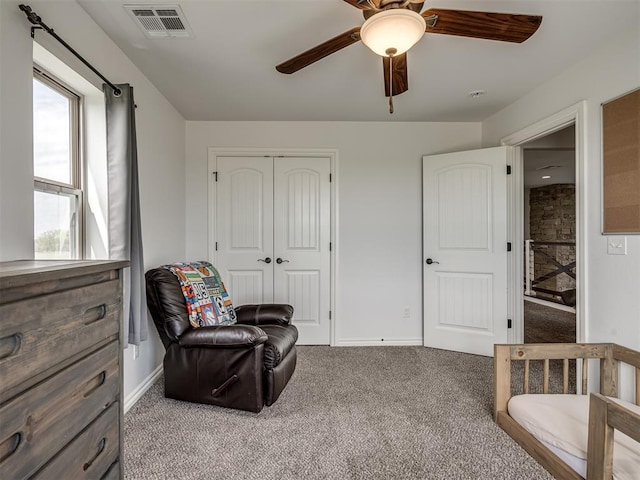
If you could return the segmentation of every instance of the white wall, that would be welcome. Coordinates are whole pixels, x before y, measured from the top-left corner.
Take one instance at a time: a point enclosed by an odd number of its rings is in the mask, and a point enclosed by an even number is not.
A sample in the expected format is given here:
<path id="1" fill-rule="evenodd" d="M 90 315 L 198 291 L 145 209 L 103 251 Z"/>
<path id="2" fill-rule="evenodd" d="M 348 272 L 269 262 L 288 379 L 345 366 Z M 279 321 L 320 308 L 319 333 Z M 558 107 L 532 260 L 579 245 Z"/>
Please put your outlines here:
<path id="1" fill-rule="evenodd" d="M 627 236 L 628 252 L 626 256 L 607 255 L 607 236 L 601 235 L 601 103 L 625 93 L 640 86 L 640 11 L 636 29 L 621 34 L 617 39 L 570 68 L 482 123 L 483 145 L 488 146 L 498 145 L 501 138 L 524 128 L 582 100 L 586 100 L 586 181 L 585 188 L 586 238 L 586 265 L 580 266 L 586 269 L 587 281 L 586 341 L 612 341 L 640 350 L 640 235 Z"/>
<path id="2" fill-rule="evenodd" d="M 421 155 L 476 148 L 480 145 L 480 125 L 475 123 L 257 122 L 187 122 L 186 134 L 187 216 L 187 260 L 207 258 L 207 212 L 201 207 L 207 204 L 207 147 L 321 148 L 338 150 L 337 172 L 336 170 L 338 213 L 337 263 L 338 301 L 335 316 L 337 323 L 337 344 L 370 344 L 379 342 L 420 344 L 422 340 L 422 196 Z M 402 318 L 402 310 L 410 307 L 411 318 Z"/>
<path id="3" fill-rule="evenodd" d="M 74 0 L 28 2 L 48 25 L 85 57 L 112 82 L 133 84 L 137 108 L 136 112 L 143 239 L 146 269 L 185 256 L 184 214 L 185 206 L 184 148 L 185 142 L 184 119 Z M 33 258 L 33 211 L 32 126 L 32 41 L 30 37 L 30 25 L 18 6 L 21 2 L 12 0 L 0 0 L 1 80 L 1 155 L 0 226 L 2 260 Z M 139 358 L 133 361 L 131 347 L 125 351 L 124 377 L 125 398 L 161 364 L 163 351 L 154 328 L 150 323 L 149 340 L 141 345 Z M 101 86 L 101 81 L 44 32 L 36 32 L 36 40 L 96 86 Z"/>

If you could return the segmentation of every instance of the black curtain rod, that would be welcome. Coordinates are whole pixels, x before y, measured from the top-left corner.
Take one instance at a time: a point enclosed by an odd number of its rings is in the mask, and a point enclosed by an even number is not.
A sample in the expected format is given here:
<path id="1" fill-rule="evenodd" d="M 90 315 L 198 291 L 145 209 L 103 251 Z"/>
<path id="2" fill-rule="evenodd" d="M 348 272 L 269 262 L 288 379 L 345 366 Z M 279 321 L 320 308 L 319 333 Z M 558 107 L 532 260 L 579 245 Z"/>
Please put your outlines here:
<path id="1" fill-rule="evenodd" d="M 106 83 L 108 85 L 112 88 L 115 96 L 120 96 L 122 91 L 107 79 L 94 67 L 87 61 L 48 26 L 42 21 L 40 16 L 33 12 L 30 6 L 22 4 L 18 7 L 24 12 L 28 19 L 32 24 L 38 27 L 31 27 L 31 36 L 34 37 L 34 29 L 42 29 L 52 36 L 73 54 Z"/>

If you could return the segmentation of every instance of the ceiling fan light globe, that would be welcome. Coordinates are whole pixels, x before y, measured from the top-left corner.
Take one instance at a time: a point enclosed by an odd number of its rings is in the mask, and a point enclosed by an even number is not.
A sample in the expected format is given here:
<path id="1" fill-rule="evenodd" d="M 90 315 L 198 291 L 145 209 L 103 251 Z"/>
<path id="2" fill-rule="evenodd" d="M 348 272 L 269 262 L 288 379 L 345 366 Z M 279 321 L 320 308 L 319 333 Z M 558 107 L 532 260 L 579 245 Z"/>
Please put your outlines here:
<path id="1" fill-rule="evenodd" d="M 360 36 L 363 43 L 378 55 L 383 56 L 390 56 L 387 52 L 396 49 L 394 55 L 399 55 L 406 52 L 421 39 L 425 32 L 426 26 L 425 19 L 419 14 L 411 10 L 399 9 L 391 9 L 373 15 L 361 26 Z"/>

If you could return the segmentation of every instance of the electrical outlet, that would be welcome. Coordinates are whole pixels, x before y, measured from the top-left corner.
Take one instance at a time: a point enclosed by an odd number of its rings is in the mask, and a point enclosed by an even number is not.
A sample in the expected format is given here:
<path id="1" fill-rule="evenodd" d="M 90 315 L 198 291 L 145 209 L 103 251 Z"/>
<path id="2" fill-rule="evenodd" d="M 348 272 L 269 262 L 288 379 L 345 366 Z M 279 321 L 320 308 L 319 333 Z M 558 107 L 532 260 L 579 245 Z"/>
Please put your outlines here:
<path id="1" fill-rule="evenodd" d="M 405 307 L 402 312 L 402 317 L 405 318 L 410 318 L 411 314 L 410 309 L 409 307 Z"/>
<path id="2" fill-rule="evenodd" d="M 627 241 L 626 236 L 607 236 L 607 253 L 610 255 L 627 255 Z"/>
<path id="3" fill-rule="evenodd" d="M 139 358 L 139 346 L 137 345 L 133 345 L 133 359 L 135 360 Z"/>

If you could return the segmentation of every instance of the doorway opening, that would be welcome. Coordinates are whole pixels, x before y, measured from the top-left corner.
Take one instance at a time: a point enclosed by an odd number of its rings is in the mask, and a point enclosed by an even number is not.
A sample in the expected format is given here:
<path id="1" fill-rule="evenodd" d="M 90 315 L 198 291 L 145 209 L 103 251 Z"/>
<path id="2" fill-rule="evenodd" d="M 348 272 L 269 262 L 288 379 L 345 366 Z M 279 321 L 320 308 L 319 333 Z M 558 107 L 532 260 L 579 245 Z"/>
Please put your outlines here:
<path id="1" fill-rule="evenodd" d="M 577 291 L 576 272 L 577 268 L 576 243 L 576 171 L 575 126 L 572 124 L 555 132 L 522 144 L 523 182 L 524 189 L 523 206 L 524 295 L 523 300 L 524 343 L 576 343 L 576 303 Z"/>
<path id="2" fill-rule="evenodd" d="M 513 247 L 512 253 L 508 258 L 508 304 L 509 318 L 513 319 L 512 327 L 509 331 L 509 343 L 524 343 L 524 299 L 525 287 L 523 283 L 525 266 L 524 237 L 524 181 L 523 146 L 542 138 L 569 127 L 574 127 L 575 204 L 575 316 L 576 342 L 584 342 L 586 335 L 586 298 L 588 294 L 585 271 L 585 231 L 586 221 L 583 206 L 586 202 L 585 196 L 586 126 L 585 118 L 586 102 L 582 101 L 538 121 L 502 139 L 500 144 L 515 147 L 512 152 L 511 165 L 512 174 L 508 176 L 508 199 L 507 228 Z"/>

